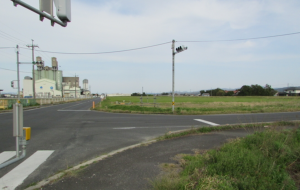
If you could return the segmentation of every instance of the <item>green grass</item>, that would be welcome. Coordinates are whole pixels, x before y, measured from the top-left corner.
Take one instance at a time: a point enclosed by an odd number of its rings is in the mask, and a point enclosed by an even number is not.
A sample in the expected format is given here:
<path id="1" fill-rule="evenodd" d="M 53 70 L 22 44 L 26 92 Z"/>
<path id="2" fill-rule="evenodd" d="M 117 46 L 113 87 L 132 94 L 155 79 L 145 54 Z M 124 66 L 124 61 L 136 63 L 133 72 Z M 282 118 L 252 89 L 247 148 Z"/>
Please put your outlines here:
<path id="1" fill-rule="evenodd" d="M 170 170 L 155 180 L 151 182 L 153 189 L 159 190 L 202 189 L 279 189 L 296 190 L 300 183 L 300 128 L 298 127 L 292 130 L 286 130 L 272 127 L 262 132 L 257 132 L 244 138 L 239 138 L 225 144 L 220 148 L 207 151 L 202 154 L 188 155 L 182 156 L 180 163 L 181 170 Z M 293 126 L 299 126 L 299 123 L 285 122 L 272 124 L 276 126 L 281 126 L 285 124 L 289 124 Z"/>
<path id="2" fill-rule="evenodd" d="M 247 124 L 227 125 L 211 127 L 211 126 L 206 127 L 202 127 L 194 128 L 180 132 L 170 133 L 171 134 L 167 133 L 165 135 L 155 138 L 158 140 L 165 140 L 180 137 L 188 135 L 190 135 L 202 133 L 207 133 L 217 131 L 235 129 L 243 129 L 252 128 L 257 129 L 262 128 L 265 126 L 275 126 L 279 127 L 288 126 L 299 126 L 300 124 L 300 122 L 296 121 L 277 121 L 279 122 L 269 123 L 261 123 Z"/>
<path id="3" fill-rule="evenodd" d="M 226 97 L 175 97 L 175 114 L 190 115 L 197 114 L 219 114 L 242 113 L 254 113 L 279 112 L 300 111 L 300 97 L 269 97 L 265 96 L 261 97 L 256 96 L 250 97 L 240 97 L 236 96 Z M 155 102 L 152 95 L 147 101 L 147 97 L 143 97 L 143 104 L 140 103 L 140 97 L 109 97 L 96 107 L 96 110 L 108 111 L 109 112 L 132 113 L 144 113 L 149 114 L 153 113 L 172 114 L 171 106 L 172 96 L 158 96 Z M 124 103 L 126 105 L 121 105 L 120 103 Z"/>

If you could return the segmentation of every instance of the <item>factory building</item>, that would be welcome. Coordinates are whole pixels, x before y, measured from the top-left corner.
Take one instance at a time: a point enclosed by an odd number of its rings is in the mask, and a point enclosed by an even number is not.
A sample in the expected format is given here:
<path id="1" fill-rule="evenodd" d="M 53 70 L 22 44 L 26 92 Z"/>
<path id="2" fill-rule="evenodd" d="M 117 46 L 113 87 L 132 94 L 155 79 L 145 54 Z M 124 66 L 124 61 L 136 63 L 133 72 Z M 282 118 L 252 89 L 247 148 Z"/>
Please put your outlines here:
<path id="1" fill-rule="evenodd" d="M 63 89 L 63 96 L 66 97 L 80 97 L 81 93 L 81 87 L 79 85 L 79 77 L 75 77 L 75 76 L 73 77 L 63 77 L 63 83 L 62 81 Z"/>
<path id="2" fill-rule="evenodd" d="M 52 67 L 46 66 L 45 67 L 44 62 L 41 57 L 36 57 L 37 64 L 36 64 L 37 68 L 34 73 L 35 79 L 35 86 L 36 98 L 40 98 L 63 97 L 79 97 L 83 94 L 91 94 L 88 90 L 88 81 L 86 78 L 83 83 L 84 85 L 84 89 L 81 89 L 79 82 L 79 77 L 63 77 L 63 72 L 60 70 L 58 70 L 58 63 L 56 58 L 54 57 L 51 58 Z M 29 98 L 33 97 L 33 80 L 30 76 L 26 76 L 23 81 L 23 97 L 27 97 Z"/>

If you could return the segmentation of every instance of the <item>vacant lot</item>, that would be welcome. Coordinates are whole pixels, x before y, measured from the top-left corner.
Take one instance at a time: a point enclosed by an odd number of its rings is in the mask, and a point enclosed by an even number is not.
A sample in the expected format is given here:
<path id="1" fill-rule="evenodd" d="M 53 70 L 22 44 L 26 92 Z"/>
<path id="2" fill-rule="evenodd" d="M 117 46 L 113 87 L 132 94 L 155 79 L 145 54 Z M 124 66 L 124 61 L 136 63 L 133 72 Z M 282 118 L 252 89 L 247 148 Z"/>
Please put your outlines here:
<path id="1" fill-rule="evenodd" d="M 257 97 L 259 96 L 251 97 L 239 97 L 233 96 L 235 97 L 175 97 L 175 114 L 213 114 L 236 113 L 254 113 L 275 112 L 279 112 L 300 111 L 300 97 Z M 149 97 L 143 96 L 142 102 L 140 98 L 142 97 L 109 97 L 100 105 L 95 109 L 106 111 L 115 112 L 138 113 L 172 113 L 171 107 L 172 105 L 172 96 L 160 96 L 156 97 L 150 96 Z"/>

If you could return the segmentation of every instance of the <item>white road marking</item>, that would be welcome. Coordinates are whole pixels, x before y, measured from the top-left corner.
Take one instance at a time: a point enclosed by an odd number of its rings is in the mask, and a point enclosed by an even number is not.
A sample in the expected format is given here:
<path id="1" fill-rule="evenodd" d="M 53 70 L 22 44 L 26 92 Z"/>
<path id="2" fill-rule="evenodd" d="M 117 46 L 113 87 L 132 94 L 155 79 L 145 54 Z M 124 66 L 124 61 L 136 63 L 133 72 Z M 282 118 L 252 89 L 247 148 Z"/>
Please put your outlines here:
<path id="1" fill-rule="evenodd" d="M 112 128 L 115 129 L 122 129 L 120 130 L 125 129 L 133 129 L 137 127 L 120 127 L 118 128 Z"/>
<path id="2" fill-rule="evenodd" d="M 29 175 L 43 163 L 54 151 L 52 150 L 48 150 L 46 151 L 38 151 L 36 152 L 31 156 L 16 167 L 1 178 L 0 179 L 0 189 L 7 189 L 12 190 L 14 189 L 22 183 L 27 177 Z"/>
<path id="3" fill-rule="evenodd" d="M 220 124 L 218 124 L 204 120 L 198 119 L 194 119 L 194 120 L 204 123 L 214 126 L 218 126 Z"/>
<path id="4" fill-rule="evenodd" d="M 90 110 L 56 110 L 59 111 L 92 111 Z"/>
<path id="5" fill-rule="evenodd" d="M 0 164 L 1 164 L 7 161 L 16 155 L 16 151 L 4 151 L 6 152 L 2 152 L 0 155 Z"/>

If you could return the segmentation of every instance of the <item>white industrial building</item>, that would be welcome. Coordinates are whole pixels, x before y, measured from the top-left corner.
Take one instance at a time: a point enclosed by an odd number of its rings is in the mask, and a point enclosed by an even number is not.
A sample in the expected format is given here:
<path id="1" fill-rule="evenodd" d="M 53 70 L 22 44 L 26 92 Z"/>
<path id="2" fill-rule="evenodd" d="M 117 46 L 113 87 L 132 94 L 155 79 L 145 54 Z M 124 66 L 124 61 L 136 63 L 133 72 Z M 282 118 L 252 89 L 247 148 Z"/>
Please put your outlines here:
<path id="1" fill-rule="evenodd" d="M 38 62 L 37 67 L 37 71 L 36 69 L 34 73 L 35 79 L 35 86 L 36 98 L 40 98 L 63 97 L 75 97 L 80 98 L 84 93 L 84 96 L 89 95 L 90 93 L 87 88 L 89 80 L 85 79 L 83 83 L 85 88 L 81 90 L 81 88 L 79 85 L 79 77 L 63 77 L 63 72 L 60 70 L 58 70 L 58 63 L 56 58 L 54 57 L 51 58 L 52 63 L 52 67 L 45 66 L 43 61 L 41 57 L 37 57 L 36 60 Z M 33 80 L 30 76 L 26 76 L 23 81 L 23 97 L 29 97 L 27 98 L 33 97 Z"/>

